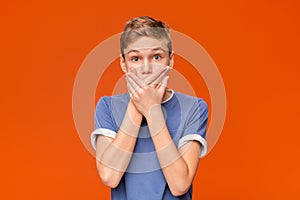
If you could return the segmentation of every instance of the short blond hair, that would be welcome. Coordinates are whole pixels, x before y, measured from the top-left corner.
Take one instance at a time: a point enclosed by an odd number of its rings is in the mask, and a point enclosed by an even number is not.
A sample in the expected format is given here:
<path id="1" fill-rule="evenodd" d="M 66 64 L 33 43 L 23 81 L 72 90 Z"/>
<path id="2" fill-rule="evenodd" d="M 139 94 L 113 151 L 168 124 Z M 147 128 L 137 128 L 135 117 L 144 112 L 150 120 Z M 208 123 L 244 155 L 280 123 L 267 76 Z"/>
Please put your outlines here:
<path id="1" fill-rule="evenodd" d="M 172 51 L 172 42 L 170 36 L 169 27 L 163 22 L 152 18 L 148 16 L 140 16 L 142 17 L 137 17 L 130 20 L 126 23 L 122 34 L 120 40 L 120 48 L 122 56 L 124 57 L 124 50 L 128 45 L 131 42 L 135 39 L 139 37 L 144 36 L 151 37 L 159 39 L 164 38 L 167 40 L 167 44 L 168 50 L 171 55 Z"/>

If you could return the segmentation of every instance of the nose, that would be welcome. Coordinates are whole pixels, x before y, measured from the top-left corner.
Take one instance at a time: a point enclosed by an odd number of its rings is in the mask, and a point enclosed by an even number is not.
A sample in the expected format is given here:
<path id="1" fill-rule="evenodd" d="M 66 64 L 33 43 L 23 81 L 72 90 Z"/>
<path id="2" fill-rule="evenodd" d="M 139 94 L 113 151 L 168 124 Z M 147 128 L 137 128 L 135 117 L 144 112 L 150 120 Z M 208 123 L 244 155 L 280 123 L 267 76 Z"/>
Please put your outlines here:
<path id="1" fill-rule="evenodd" d="M 142 70 L 142 74 L 147 74 L 152 72 L 152 68 L 151 63 L 149 63 L 146 59 L 142 67 L 142 68 L 141 72 Z"/>

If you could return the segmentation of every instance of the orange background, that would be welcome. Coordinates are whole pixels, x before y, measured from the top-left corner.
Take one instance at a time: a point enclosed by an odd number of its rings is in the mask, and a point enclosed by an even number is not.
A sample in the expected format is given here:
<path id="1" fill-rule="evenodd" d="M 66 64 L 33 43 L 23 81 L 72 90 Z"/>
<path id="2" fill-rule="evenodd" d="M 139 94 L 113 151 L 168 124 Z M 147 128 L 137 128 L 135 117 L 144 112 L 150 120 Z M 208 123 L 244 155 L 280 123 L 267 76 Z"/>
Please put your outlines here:
<path id="1" fill-rule="evenodd" d="M 1 9 L 1 90 L 1 195 L 1 199 L 83 199 L 96 200 L 109 198 L 109 189 L 102 185 L 97 174 L 94 157 L 90 155 L 81 142 L 75 128 L 72 115 L 72 92 L 75 76 L 83 60 L 94 47 L 113 34 L 120 32 L 125 22 L 130 18 L 141 15 L 149 15 L 167 22 L 174 29 L 190 36 L 202 45 L 214 59 L 224 80 L 227 96 L 227 113 L 225 125 L 221 137 L 212 152 L 200 162 L 198 172 L 194 182 L 194 199 L 210 200 L 219 199 L 300 199 L 299 129 L 300 117 L 299 57 L 300 33 L 299 3 L 295 0 L 280 1 L 276 0 L 216 1 L 144 1 L 63 1 L 38 1 L 10 1 L 2 2 Z M 204 98 L 209 99 L 207 92 L 203 93 Z M 97 97 L 103 94 L 98 92 Z M 107 89 L 104 93 L 111 92 Z"/>

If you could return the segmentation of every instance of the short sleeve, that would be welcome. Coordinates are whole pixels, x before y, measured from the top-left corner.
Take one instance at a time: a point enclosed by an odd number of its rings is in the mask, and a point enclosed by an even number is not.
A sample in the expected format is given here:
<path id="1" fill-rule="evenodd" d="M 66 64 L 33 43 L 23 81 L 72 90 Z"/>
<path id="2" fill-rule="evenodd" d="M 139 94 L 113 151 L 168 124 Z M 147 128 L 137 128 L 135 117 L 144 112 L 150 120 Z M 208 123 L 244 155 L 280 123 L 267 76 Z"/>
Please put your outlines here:
<path id="1" fill-rule="evenodd" d="M 182 137 L 180 139 L 178 144 L 178 148 L 179 148 L 190 141 L 196 141 L 200 142 L 202 146 L 202 150 L 199 156 L 199 157 L 203 157 L 206 153 L 207 152 L 206 131 L 207 127 L 208 111 L 208 107 L 205 101 L 204 100 L 200 98 L 196 100 L 194 104 L 191 108 L 187 117 L 187 122 L 186 122 Z"/>
<path id="2" fill-rule="evenodd" d="M 94 130 L 91 134 L 91 143 L 94 149 L 96 150 L 96 143 L 97 137 L 98 135 L 102 135 L 113 138 L 115 137 L 116 133 L 115 125 L 113 119 L 111 112 L 110 105 L 110 98 L 108 97 L 102 97 L 97 104 L 95 111 L 94 118 Z"/>

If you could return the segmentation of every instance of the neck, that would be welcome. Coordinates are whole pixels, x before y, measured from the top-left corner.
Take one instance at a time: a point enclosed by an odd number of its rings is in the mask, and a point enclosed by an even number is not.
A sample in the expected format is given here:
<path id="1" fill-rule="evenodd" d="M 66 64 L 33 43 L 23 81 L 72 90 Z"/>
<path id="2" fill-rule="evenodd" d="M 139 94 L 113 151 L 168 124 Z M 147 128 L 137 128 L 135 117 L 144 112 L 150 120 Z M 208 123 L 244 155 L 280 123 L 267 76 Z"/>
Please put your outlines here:
<path id="1" fill-rule="evenodd" d="M 166 88 L 164 94 L 162 101 L 164 101 L 170 98 L 171 94 L 172 94 L 171 91 L 168 90 L 168 88 Z"/>

